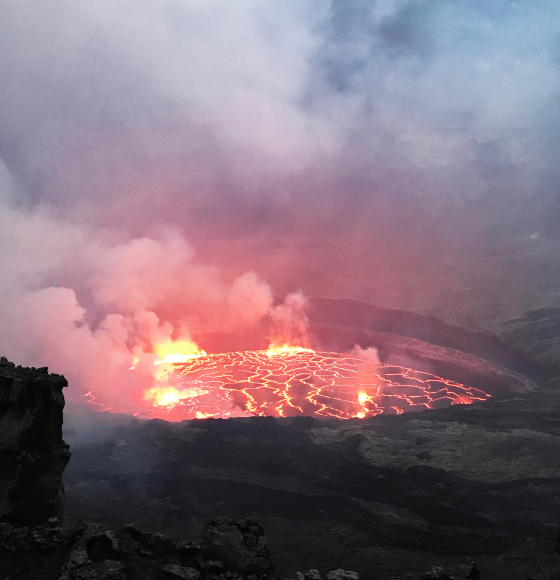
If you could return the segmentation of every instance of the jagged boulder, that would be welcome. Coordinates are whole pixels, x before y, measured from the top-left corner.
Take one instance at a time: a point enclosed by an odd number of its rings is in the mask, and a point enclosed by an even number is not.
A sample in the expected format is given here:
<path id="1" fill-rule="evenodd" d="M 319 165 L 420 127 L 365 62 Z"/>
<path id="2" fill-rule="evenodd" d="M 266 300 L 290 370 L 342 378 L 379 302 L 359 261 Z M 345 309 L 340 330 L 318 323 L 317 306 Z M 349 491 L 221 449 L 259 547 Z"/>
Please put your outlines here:
<path id="1" fill-rule="evenodd" d="M 63 441 L 62 434 L 64 399 L 62 389 L 68 385 L 66 379 L 59 375 L 49 373 L 46 367 L 38 369 L 16 366 L 1 356 L 0 361 L 0 521 L 11 523 L 18 526 L 42 524 L 49 518 L 62 515 L 64 491 L 62 481 L 62 474 L 70 457 L 69 446 Z"/>
<path id="2" fill-rule="evenodd" d="M 42 526 L 17 528 L 5 523 L 0 525 L 0 578 L 17 577 L 41 578 L 47 580 L 123 580 L 127 579 L 142 580 L 171 580 L 175 579 L 200 580 L 207 567 L 201 558 L 199 545 L 189 542 L 175 543 L 164 535 L 144 532 L 130 524 L 118 532 L 105 531 L 98 525 L 79 522 L 72 528 L 65 529 L 59 526 L 57 518 L 51 518 L 47 524 Z M 214 578 L 206 573 L 205 578 Z"/>
<path id="3" fill-rule="evenodd" d="M 272 578 L 273 569 L 263 527 L 257 522 L 250 519 L 229 520 L 221 518 L 213 520 L 205 524 L 202 531 L 202 540 L 201 549 L 203 557 L 207 559 L 221 562 L 227 570 L 234 571 L 242 575 L 253 576 L 260 578 Z"/>
<path id="4" fill-rule="evenodd" d="M 326 577 L 327 580 L 359 580 L 359 575 L 354 571 L 350 571 L 340 568 L 327 572 Z"/>
<path id="5" fill-rule="evenodd" d="M 226 558 L 221 561 L 205 558 L 200 545 L 189 541 L 177 543 L 162 534 L 142 531 L 132 524 L 116 532 L 103 530 L 100 525 L 79 522 L 72 528 L 65 529 L 59 526 L 57 518 L 51 518 L 47 524 L 42 526 L 16 528 L 6 523 L 0 523 L 0 578 L 22 577 L 49 580 L 257 580 L 256 569 L 252 557 L 246 567 L 247 574 L 240 573 L 231 567 Z M 264 537 L 263 527 L 250 520 L 245 520 L 248 526 L 258 526 L 258 534 L 248 528 L 244 532 L 250 539 L 254 536 Z M 266 558 L 265 574 L 261 574 L 259 578 L 267 578 L 266 573 L 273 571 L 270 561 Z M 231 531 L 234 526 L 229 525 L 223 532 Z"/>
<path id="6" fill-rule="evenodd" d="M 118 532 L 103 531 L 99 525 L 82 524 L 79 536 L 72 548 L 69 556 L 60 573 L 59 580 L 113 579 L 160 580 L 200 580 L 204 563 L 200 556 L 199 545 L 189 542 L 176 543 L 159 533 L 153 534 L 141 531 L 133 525 L 127 526 Z"/>
<path id="7" fill-rule="evenodd" d="M 448 573 L 440 566 L 433 566 L 431 570 L 424 573 L 420 575 L 420 580 L 453 580 L 453 577 Z"/>

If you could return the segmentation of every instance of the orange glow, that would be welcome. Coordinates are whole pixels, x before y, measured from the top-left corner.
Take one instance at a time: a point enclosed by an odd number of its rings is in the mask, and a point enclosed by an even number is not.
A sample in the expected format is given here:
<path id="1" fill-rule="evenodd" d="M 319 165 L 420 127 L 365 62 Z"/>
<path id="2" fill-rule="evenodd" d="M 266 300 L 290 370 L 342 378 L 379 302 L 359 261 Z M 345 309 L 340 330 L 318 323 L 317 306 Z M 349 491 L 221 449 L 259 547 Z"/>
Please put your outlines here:
<path id="1" fill-rule="evenodd" d="M 371 417 L 382 413 L 399 414 L 406 412 L 474 402 L 490 398 L 487 393 L 435 375 L 398 366 L 369 361 L 350 354 L 315 351 L 307 347 L 283 345 L 259 351 L 230 352 L 206 355 L 192 340 L 179 343 L 169 343 L 154 348 L 155 353 L 140 353 L 140 359 L 134 371 L 144 388 L 129 391 L 129 404 L 121 402 L 118 408 L 110 408 L 90 392 L 87 401 L 100 410 L 129 413 L 146 418 L 158 417 L 173 421 L 189 419 L 259 416 L 292 417 L 304 415 L 318 417 L 344 419 Z M 170 362 L 177 354 L 184 358 L 181 362 Z"/>
<path id="2" fill-rule="evenodd" d="M 189 419 L 222 418 L 257 415 L 283 417 L 303 415 L 328 418 L 348 419 L 355 418 L 362 419 L 384 413 L 394 414 L 458 404 L 467 404 L 490 397 L 485 392 L 431 374 L 362 358 L 353 353 L 317 352 L 307 346 L 307 339 L 293 340 L 287 334 L 272 340 L 267 350 L 206 354 L 192 339 L 166 340 L 145 350 L 138 346 L 132 350 L 130 372 L 140 389 L 130 389 L 120 401 L 118 408 L 107 405 L 92 392 L 87 393 L 87 401 L 97 409 L 128 413 L 147 418 L 158 417 L 173 421 Z"/>
<path id="3" fill-rule="evenodd" d="M 198 410 L 195 414 L 195 418 L 198 419 L 203 419 L 207 418 L 212 417 L 212 415 L 203 413 L 199 411 Z"/>
<path id="4" fill-rule="evenodd" d="M 154 345 L 154 353 L 160 358 L 153 363 L 155 364 L 172 363 L 180 363 L 185 362 L 190 359 L 206 355 L 206 353 L 200 349 L 194 341 L 190 340 L 176 340 Z"/>
<path id="5" fill-rule="evenodd" d="M 145 391 L 144 396 L 146 400 L 151 401 L 154 405 L 171 407 L 186 399 L 193 398 L 201 395 L 205 393 L 204 389 L 196 388 L 187 388 L 179 389 L 172 387 L 154 387 Z"/>
<path id="6" fill-rule="evenodd" d="M 292 346 L 287 344 L 279 345 L 275 345 L 273 342 L 269 347 L 266 352 L 267 356 L 286 355 L 291 355 L 304 352 L 311 353 L 315 353 L 312 349 L 301 346 Z"/>
<path id="7" fill-rule="evenodd" d="M 453 400 L 452 404 L 470 404 L 473 402 L 471 397 L 464 395 L 459 395 Z"/>

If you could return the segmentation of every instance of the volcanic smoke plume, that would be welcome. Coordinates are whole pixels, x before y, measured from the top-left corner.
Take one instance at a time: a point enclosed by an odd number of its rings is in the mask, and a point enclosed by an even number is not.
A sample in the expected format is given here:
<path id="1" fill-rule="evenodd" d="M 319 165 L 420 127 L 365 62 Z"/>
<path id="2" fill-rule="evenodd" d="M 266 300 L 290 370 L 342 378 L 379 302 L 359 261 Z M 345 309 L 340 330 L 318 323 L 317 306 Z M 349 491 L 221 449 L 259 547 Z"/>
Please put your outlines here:
<path id="1" fill-rule="evenodd" d="M 224 417 L 251 414 L 285 416 L 304 414 L 345 418 L 430 407 L 443 402 L 466 402 L 487 397 L 484 393 L 423 373 L 380 365 L 374 350 L 356 348 L 347 357 L 332 353 L 316 353 L 310 349 L 304 295 L 300 292 L 289 294 L 282 303 L 274 306 L 271 288 L 250 271 L 227 284 L 214 269 L 199 264 L 180 234 L 167 231 L 156 237 L 118 241 L 106 234 L 89 232 L 53 220 L 47 213 L 30 216 L 16 210 L 4 213 L 3 231 L 5 246 L 10 248 L 11 282 L 20 281 L 21 286 L 6 289 L 4 315 L 13 330 L 3 352 L 24 364 L 50 365 L 62 370 L 78 388 L 70 391 L 69 400 L 77 403 L 84 395 L 98 409 L 180 420 L 208 416 Z M 208 355 L 199 348 L 194 335 L 200 331 L 244 329 L 263 321 L 269 326 L 269 350 Z M 40 252 L 28 244 L 29 227 L 40 228 L 43 237 Z M 21 272 L 21 264 L 30 266 L 28 272 Z M 49 278 L 52 285 L 40 287 Z"/>
<path id="2" fill-rule="evenodd" d="M 547 2 L 548 19 L 535 3 L 418 2 L 269 1 L 215 2 L 166 0 L 150 2 L 3 2 L 0 6 L 0 352 L 20 364 L 48 367 L 69 377 L 68 400 L 83 401 L 87 392 L 106 407 L 120 409 L 157 400 L 143 395 L 164 380 L 176 380 L 181 396 L 200 387 L 186 385 L 186 365 L 204 360 L 198 337 L 216 331 L 245 333 L 262 327 L 271 339 L 262 349 L 309 346 L 303 297 L 357 298 L 370 303 L 431 313 L 438 307 L 450 318 L 476 300 L 487 300 L 469 281 L 480 280 L 479 256 L 493 257 L 497 240 L 516 238 L 523 250 L 558 232 L 558 93 L 557 3 Z M 335 355 L 300 353 L 303 372 L 294 379 L 306 384 L 310 395 L 330 380 L 323 372 L 329 359 L 347 384 L 347 364 Z M 265 409 L 322 413 L 320 399 L 292 398 L 292 385 L 283 398 L 276 391 Z M 256 412 L 248 389 L 240 389 L 229 405 L 239 413 Z M 262 352 L 238 363 L 251 378 L 266 355 Z M 505 319 L 501 294 L 497 289 L 483 305 Z M 210 357 L 207 364 L 222 367 L 224 384 L 232 382 L 225 360 Z M 364 412 L 358 399 L 352 411 L 333 406 L 345 416 Z M 511 309 L 524 307 L 527 294 L 521 289 Z M 555 246 L 541 260 L 557 260 Z M 322 370 L 320 380 L 312 369 L 312 357 Z"/>
<path id="3" fill-rule="evenodd" d="M 293 326 L 298 330 L 300 339 L 304 339 L 305 319 L 300 320 L 303 295 L 296 294 L 288 296 L 285 303 L 274 307 L 271 289 L 252 272 L 241 275 L 228 284 L 215 269 L 197 263 L 190 248 L 178 233 L 167 230 L 156 236 L 121 241 L 109 232 L 98 232 L 55 221 L 47 212 L 29 214 L 15 209 L 2 213 L 2 246 L 8 249 L 4 281 L 3 316 L 12 332 L 3 338 L 3 352 L 22 364 L 47 365 L 64 372 L 73 384 L 81 388 L 69 392 L 70 400 L 78 400 L 87 392 L 102 393 L 109 405 L 124 405 L 133 391 L 151 386 L 156 360 L 173 361 L 173 353 L 180 356 L 200 353 L 191 336 L 193 330 L 230 330 L 240 327 L 249 327 L 269 315 L 285 339 Z M 41 235 L 41 247 L 29 243 L 30 232 Z"/>

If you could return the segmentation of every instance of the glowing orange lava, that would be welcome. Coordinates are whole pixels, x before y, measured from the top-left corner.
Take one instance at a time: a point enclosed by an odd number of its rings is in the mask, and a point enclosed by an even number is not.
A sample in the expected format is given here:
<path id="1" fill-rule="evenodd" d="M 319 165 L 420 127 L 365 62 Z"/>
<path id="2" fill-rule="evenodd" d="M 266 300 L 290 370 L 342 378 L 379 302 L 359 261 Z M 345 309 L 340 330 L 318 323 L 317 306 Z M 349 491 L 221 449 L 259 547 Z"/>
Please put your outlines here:
<path id="1" fill-rule="evenodd" d="M 207 355 L 199 350 L 189 353 L 181 362 L 165 361 L 165 373 L 156 376 L 158 383 L 154 386 L 144 390 L 142 400 L 138 402 L 133 411 L 138 416 L 151 418 L 158 417 L 173 421 L 210 417 L 219 418 L 251 415 L 285 417 L 303 415 L 344 419 L 369 417 L 384 413 L 398 413 L 472 402 L 489 398 L 488 393 L 427 373 L 393 365 L 381 364 L 353 356 L 331 352 L 314 352 L 310 348 L 284 346 L 258 351 L 234 352 Z"/>
<path id="2" fill-rule="evenodd" d="M 173 363 L 179 363 L 207 354 L 200 349 L 196 343 L 191 340 L 177 340 L 154 345 L 154 352 L 158 358 L 154 364 Z"/>

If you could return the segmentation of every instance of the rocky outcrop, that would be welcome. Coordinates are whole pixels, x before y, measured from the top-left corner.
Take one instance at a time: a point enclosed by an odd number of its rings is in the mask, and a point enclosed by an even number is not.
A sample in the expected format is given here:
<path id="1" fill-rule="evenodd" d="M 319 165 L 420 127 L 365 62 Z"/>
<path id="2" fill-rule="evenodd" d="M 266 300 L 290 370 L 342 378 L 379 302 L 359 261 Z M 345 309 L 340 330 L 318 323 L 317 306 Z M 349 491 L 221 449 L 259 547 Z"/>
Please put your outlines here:
<path id="1" fill-rule="evenodd" d="M 5 523 L 0 523 L 0 578 L 12 579 L 23 578 L 42 580 L 265 580 L 291 580 L 273 575 L 263 527 L 253 519 L 231 520 L 219 519 L 208 522 L 203 526 L 201 543 L 188 542 L 176 542 L 160 533 L 148 533 L 131 524 L 116 532 L 103 530 L 101 526 L 80 521 L 72 528 L 61 527 L 57 518 L 50 518 L 47 525 L 17 528 Z M 504 580 L 511 578 L 511 574 L 482 573 L 477 563 L 463 564 L 449 562 L 447 566 L 432 565 L 430 570 L 421 573 L 417 563 L 409 559 L 401 563 L 399 575 L 390 574 L 391 580 L 479 580 L 483 577 Z M 305 572 L 295 571 L 295 580 L 360 580 L 360 575 L 354 571 L 338 568 L 322 574 L 316 567 Z M 548 567 L 528 576 L 516 574 L 512 577 L 530 580 L 560 580 L 560 570 L 556 567 Z M 365 572 L 364 578 L 389 578 L 389 575 L 379 570 Z M 263 558 L 267 562 L 255 563 L 255 558 Z M 395 568 L 390 568 L 386 573 L 395 572 Z"/>
<path id="2" fill-rule="evenodd" d="M 62 482 L 62 474 L 70 456 L 69 449 L 62 439 L 62 431 L 64 400 L 62 389 L 68 385 L 63 376 L 49 373 L 46 367 L 40 369 L 17 367 L 2 356 L 0 360 L 0 521 L 7 522 L 17 525 L 33 525 L 46 522 L 48 518 L 61 515 L 64 493 Z"/>
<path id="3" fill-rule="evenodd" d="M 222 561 L 228 570 L 235 571 L 243 575 L 255 575 L 263 580 L 272 577 L 273 567 L 271 563 L 263 527 L 257 522 L 250 519 L 228 520 L 222 518 L 209 522 L 204 526 L 202 534 L 202 553 L 207 559 Z"/>
<path id="4" fill-rule="evenodd" d="M 148 533 L 131 524 L 117 532 L 105 531 L 98 525 L 79 522 L 71 530 L 59 527 L 57 518 L 51 518 L 45 526 L 16 528 L 8 524 L 0 524 L 0 578 L 20 577 L 47 580 L 255 580 L 272 579 L 272 566 L 262 525 L 253 520 L 214 520 L 204 525 L 201 544 L 190 542 L 175 542 L 160 533 Z M 327 574 L 327 580 L 359 580 L 356 573 L 337 570 Z M 304 577 L 312 580 L 308 571 Z M 322 580 L 317 572 L 316 580 Z"/>
<path id="5" fill-rule="evenodd" d="M 131 578 L 141 580 L 199 580 L 203 577 L 214 578 L 209 571 L 212 567 L 201 558 L 199 545 L 190 542 L 176 543 L 161 534 L 149 534 L 129 525 L 118 532 L 104 531 L 100 525 L 78 522 L 73 528 L 65 529 L 59 526 L 57 518 L 51 518 L 45 526 L 15 528 L 8 524 L 0 524 L 0 578 L 14 577 L 39 578 L 46 580 L 76 580 L 97 579 L 118 580 Z"/>
<path id="6" fill-rule="evenodd" d="M 77 527 L 77 538 L 71 548 L 68 558 L 63 565 L 57 578 L 63 580 L 109 579 L 116 580 L 132 578 L 139 580 L 200 580 L 203 576 L 213 578 L 207 571 L 212 567 L 201 558 L 199 545 L 189 542 L 176 543 L 160 533 L 151 534 L 140 530 L 133 525 L 129 525 L 118 532 L 103 531 L 100 525 L 79 523 Z"/>

